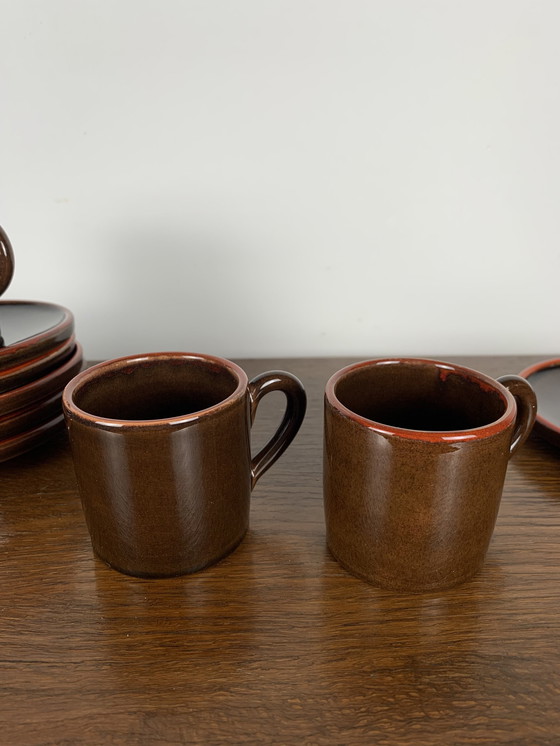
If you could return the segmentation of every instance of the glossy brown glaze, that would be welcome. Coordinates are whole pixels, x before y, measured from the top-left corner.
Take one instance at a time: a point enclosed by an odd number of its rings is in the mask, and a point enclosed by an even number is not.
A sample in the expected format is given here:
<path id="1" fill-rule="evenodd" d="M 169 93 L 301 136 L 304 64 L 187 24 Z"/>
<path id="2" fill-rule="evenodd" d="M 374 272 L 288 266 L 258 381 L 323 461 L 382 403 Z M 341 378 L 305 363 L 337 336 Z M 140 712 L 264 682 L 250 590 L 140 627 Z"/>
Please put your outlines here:
<path id="1" fill-rule="evenodd" d="M 288 373 L 273 371 L 249 381 L 242 369 L 230 362 L 215 357 L 185 353 L 154 353 L 110 361 L 83 372 L 66 387 L 63 400 L 82 503 L 94 550 L 106 563 L 125 573 L 147 577 L 161 577 L 192 573 L 216 562 L 237 547 L 248 527 L 251 488 L 287 447 L 300 427 L 305 411 L 305 394 L 300 382 Z M 250 425 L 261 397 L 270 390 L 281 390 L 287 397 L 286 413 L 275 435 L 252 460 L 250 446 Z"/>
<path id="2" fill-rule="evenodd" d="M 0 441 L 20 435 L 44 423 L 59 417 L 62 413 L 62 391 L 60 391 L 44 400 L 23 408 L 4 416 L 0 416 Z"/>
<path id="3" fill-rule="evenodd" d="M 0 372 L 36 358 L 41 355 L 49 352 L 70 338 L 74 332 L 74 318 L 72 312 L 66 308 L 56 304 L 33 301 L 0 301 L 0 327 L 6 345 L 0 349 Z"/>
<path id="4" fill-rule="evenodd" d="M 515 376 L 504 377 L 503 385 L 477 372 L 447 363 L 412 359 L 400 360 L 388 359 L 356 364 L 336 373 L 327 384 L 325 398 L 324 497 L 328 547 L 339 563 L 356 575 L 384 588 L 416 592 L 447 588 L 468 580 L 481 568 L 494 528 L 509 456 L 521 445 L 532 427 L 536 409 L 535 396 L 527 382 Z"/>
<path id="5" fill-rule="evenodd" d="M 0 296 L 5 292 L 12 279 L 14 271 L 14 256 L 12 247 L 9 238 L 0 225 Z M 0 326 L 0 349 L 4 347 L 6 343 L 2 334 L 2 329 Z"/>
<path id="6" fill-rule="evenodd" d="M 81 345 L 77 342 L 70 356 L 63 363 L 47 373 L 32 381 L 12 390 L 0 394 L 0 416 L 4 416 L 43 401 L 56 393 L 60 394 L 65 386 L 81 369 L 83 362 L 83 354 Z"/>
<path id="7" fill-rule="evenodd" d="M 73 334 L 71 337 L 54 347 L 31 359 L 0 371 L 0 393 L 4 393 L 27 384 L 44 376 L 62 366 L 71 356 L 75 350 L 76 340 Z"/>
<path id="8" fill-rule="evenodd" d="M 61 409 L 59 400 L 59 409 L 58 413 L 48 420 L 35 425 L 24 431 L 18 433 L 0 441 L 0 462 L 5 462 L 15 458 L 46 443 L 61 430 L 64 429 L 64 418 Z"/>
<path id="9" fill-rule="evenodd" d="M 0 297 L 8 287 L 12 279 L 14 271 L 14 255 L 11 243 L 4 229 L 0 225 Z"/>

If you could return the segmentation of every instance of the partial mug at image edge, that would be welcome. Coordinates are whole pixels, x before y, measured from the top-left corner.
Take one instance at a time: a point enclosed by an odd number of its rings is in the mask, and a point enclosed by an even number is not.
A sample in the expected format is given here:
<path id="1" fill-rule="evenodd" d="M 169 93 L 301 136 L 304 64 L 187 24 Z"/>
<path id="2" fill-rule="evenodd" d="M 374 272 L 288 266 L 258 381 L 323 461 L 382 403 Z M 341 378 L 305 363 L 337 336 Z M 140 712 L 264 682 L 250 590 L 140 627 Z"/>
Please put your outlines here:
<path id="1" fill-rule="evenodd" d="M 324 406 L 324 505 L 328 547 L 335 558 L 349 572 L 379 587 L 404 592 L 425 592 L 453 587 L 472 578 L 482 566 L 494 530 L 509 458 L 522 444 L 532 428 L 536 412 L 536 397 L 529 383 L 518 376 L 504 376 L 496 380 L 466 367 L 440 361 L 409 358 L 371 360 L 351 365 L 335 373 L 326 384 Z"/>
<path id="2" fill-rule="evenodd" d="M 240 543 L 249 525 L 250 494 L 257 481 L 293 441 L 305 416 L 306 396 L 300 380 L 285 371 L 268 371 L 249 381 L 243 369 L 228 360 L 198 353 L 170 352 L 128 356 L 101 363 L 80 373 L 66 386 L 62 399 L 81 500 L 94 552 L 111 567 L 127 574 L 144 577 L 168 577 L 196 572 L 219 561 Z M 286 397 L 286 409 L 277 431 L 259 453 L 251 457 L 250 430 L 260 401 L 270 391 L 282 391 Z"/>

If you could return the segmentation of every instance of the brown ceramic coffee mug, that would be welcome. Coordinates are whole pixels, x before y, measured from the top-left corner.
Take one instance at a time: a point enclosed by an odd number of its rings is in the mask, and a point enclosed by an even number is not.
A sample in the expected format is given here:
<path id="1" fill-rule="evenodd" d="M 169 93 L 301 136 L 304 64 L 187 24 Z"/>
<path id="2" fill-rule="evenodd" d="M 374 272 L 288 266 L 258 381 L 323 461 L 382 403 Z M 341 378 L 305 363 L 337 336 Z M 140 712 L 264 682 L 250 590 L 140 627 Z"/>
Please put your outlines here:
<path id="1" fill-rule="evenodd" d="M 272 465 L 294 438 L 305 415 L 306 397 L 301 382 L 289 373 L 278 371 L 265 372 L 249 382 L 244 371 L 232 362 L 207 355 L 187 353 L 151 353 L 104 362 L 80 373 L 65 387 L 63 403 L 82 503 L 94 550 L 108 565 L 128 574 L 147 577 L 163 577 L 195 572 L 220 560 L 239 544 L 248 528 L 250 493 L 260 476 Z M 250 427 L 262 396 L 277 389 L 286 395 L 287 407 L 277 432 L 253 459 L 250 450 Z"/>
<path id="2" fill-rule="evenodd" d="M 341 565 L 352 573 L 376 585 L 390 589 L 414 592 L 445 589 L 470 579 L 481 567 L 495 526 L 508 460 L 529 434 L 536 414 L 536 398 L 528 382 L 516 376 L 505 376 L 496 381 L 483 374 L 455 364 L 419 359 L 381 359 L 354 364 L 336 373 L 327 383 L 325 394 L 324 499 L 328 548 Z"/>

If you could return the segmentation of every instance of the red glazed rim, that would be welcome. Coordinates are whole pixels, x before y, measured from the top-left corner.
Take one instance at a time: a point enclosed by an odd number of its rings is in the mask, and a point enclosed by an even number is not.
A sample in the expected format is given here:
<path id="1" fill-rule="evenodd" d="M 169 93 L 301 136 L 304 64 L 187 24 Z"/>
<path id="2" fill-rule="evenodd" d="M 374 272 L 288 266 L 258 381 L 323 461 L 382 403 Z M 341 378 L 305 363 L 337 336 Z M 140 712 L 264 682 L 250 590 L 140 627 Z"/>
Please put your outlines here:
<path id="1" fill-rule="evenodd" d="M 25 432 L 0 441 L 0 462 L 5 462 L 23 454 L 43 444 L 56 434 L 63 429 L 64 421 L 62 413 L 56 416 L 56 417 Z"/>
<path id="2" fill-rule="evenodd" d="M 35 402 L 29 405 L 0 416 L 0 440 L 4 439 L 1 434 L 6 425 L 11 426 L 17 424 L 18 420 L 23 419 L 30 415 L 40 415 L 42 412 L 47 411 L 51 408 L 56 407 L 57 401 L 61 412 L 61 404 L 62 392 L 58 391 L 44 399 Z"/>
<path id="3" fill-rule="evenodd" d="M 459 442 L 487 438 L 504 430 L 514 422 L 516 410 L 515 399 L 511 393 L 497 381 L 484 374 L 469 368 L 452 363 L 430 359 L 414 358 L 384 358 L 368 360 L 349 365 L 335 373 L 326 383 L 325 396 L 330 406 L 346 417 L 364 427 L 384 435 L 395 436 L 420 441 L 440 443 L 445 442 Z M 506 408 L 502 416 L 489 424 L 476 428 L 454 431 L 424 431 L 395 427 L 368 419 L 357 414 L 341 403 L 335 392 L 338 382 L 350 373 L 361 368 L 404 363 L 406 364 L 435 366 L 441 370 L 444 377 L 450 373 L 456 373 L 479 385 L 482 389 L 489 388 L 498 393 L 503 398 Z"/>
<path id="4" fill-rule="evenodd" d="M 81 345 L 77 342 L 71 356 L 64 361 L 61 365 L 48 373 L 22 386 L 0 394 L 0 415 L 5 415 L 44 399 L 57 391 L 61 392 L 63 388 L 70 379 L 81 367 L 83 360 L 83 351 Z"/>
<path id="5" fill-rule="evenodd" d="M 248 385 L 247 374 L 238 366 L 229 360 L 201 353 L 183 352 L 155 352 L 126 356 L 99 363 L 79 373 L 65 387 L 62 398 L 63 407 L 67 416 L 89 425 L 109 429 L 123 429 L 132 430 L 145 427 L 164 428 L 193 423 L 202 418 L 217 414 L 245 395 Z M 185 415 L 170 418 L 146 420 L 127 420 L 97 416 L 83 410 L 75 404 L 74 397 L 82 386 L 106 375 L 115 373 L 133 363 L 139 365 L 147 363 L 155 359 L 167 359 L 195 361 L 201 361 L 229 371 L 237 378 L 237 385 L 234 392 L 214 406 Z"/>
<path id="6" fill-rule="evenodd" d="M 560 358 L 554 358 L 536 363 L 528 367 L 518 375 L 528 380 L 531 375 L 537 372 L 554 367 L 560 367 Z M 560 435 L 560 428 L 539 414 L 537 409 L 536 421 L 539 425 Z"/>
<path id="7" fill-rule="evenodd" d="M 71 350 L 76 345 L 76 339 L 74 334 L 70 334 L 72 335 L 55 346 L 46 350 L 34 357 L 20 362 L 17 362 L 11 367 L 0 370 L 0 379 L 16 375 L 21 372 L 30 370 L 34 367 L 43 363 L 47 364 L 52 361 L 56 361 L 58 357 L 62 357 L 64 353 Z"/>
<path id="8" fill-rule="evenodd" d="M 32 382 L 34 375 L 36 380 L 46 371 L 53 370 L 63 364 L 75 350 L 76 340 L 74 333 L 68 338 L 56 346 L 48 349 L 41 354 L 28 360 L 22 361 L 11 367 L 0 371 L 0 393 L 7 393 L 11 390 L 22 386 L 21 381 L 22 376 L 28 379 L 27 382 Z M 6 381 L 8 383 L 7 387 L 5 388 Z"/>
<path id="9" fill-rule="evenodd" d="M 14 344 L 0 348 L 0 359 L 10 359 L 19 353 L 24 350 L 31 352 L 36 348 L 42 349 L 42 345 L 51 341 L 56 344 L 65 340 L 72 334 L 74 319 L 72 312 L 68 308 L 56 304 L 39 301 L 11 300 L 1 300 L 0 305 L 49 306 L 60 310 L 63 314 L 63 318 L 55 325 L 37 334 L 26 338 Z"/>

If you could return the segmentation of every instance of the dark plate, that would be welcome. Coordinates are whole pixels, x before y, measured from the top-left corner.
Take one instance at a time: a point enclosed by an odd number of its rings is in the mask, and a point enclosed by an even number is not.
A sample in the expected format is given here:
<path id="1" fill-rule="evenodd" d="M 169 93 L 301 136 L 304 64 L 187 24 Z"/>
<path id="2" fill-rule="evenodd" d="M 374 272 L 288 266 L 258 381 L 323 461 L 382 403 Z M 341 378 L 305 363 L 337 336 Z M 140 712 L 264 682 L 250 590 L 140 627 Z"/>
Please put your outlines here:
<path id="1" fill-rule="evenodd" d="M 0 441 L 0 463 L 16 457 L 44 443 L 57 433 L 64 429 L 64 416 L 61 412 L 50 420 L 19 435 Z"/>
<path id="2" fill-rule="evenodd" d="M 45 423 L 57 418 L 62 412 L 62 392 L 58 392 L 50 397 L 33 405 L 21 409 L 4 416 L 0 416 L 0 442 L 16 437 L 36 428 Z"/>
<path id="3" fill-rule="evenodd" d="M 75 348 L 76 342 L 74 334 L 70 338 L 53 348 L 30 360 L 22 362 L 9 368 L 0 370 L 0 393 L 4 393 L 11 390 L 18 388 L 39 378 L 63 364 L 73 353 Z"/>
<path id="4" fill-rule="evenodd" d="M 7 369 L 37 357 L 66 341 L 74 333 L 74 320 L 73 315 L 68 309 L 55 304 L 30 301 L 0 301 L 0 334 L 4 341 L 4 346 L 0 348 L 0 370 Z"/>
<path id="5" fill-rule="evenodd" d="M 0 416 L 6 415 L 34 404 L 62 391 L 65 386 L 81 369 L 83 361 L 81 344 L 77 343 L 73 353 L 65 362 L 47 374 L 23 386 L 4 393 L 0 394 Z"/>
<path id="6" fill-rule="evenodd" d="M 534 428 L 534 432 L 540 435 L 556 446 L 560 448 L 560 358 L 556 358 L 537 363 L 529 367 L 519 374 L 527 379 L 535 391 L 538 404 L 538 410 Z"/>

